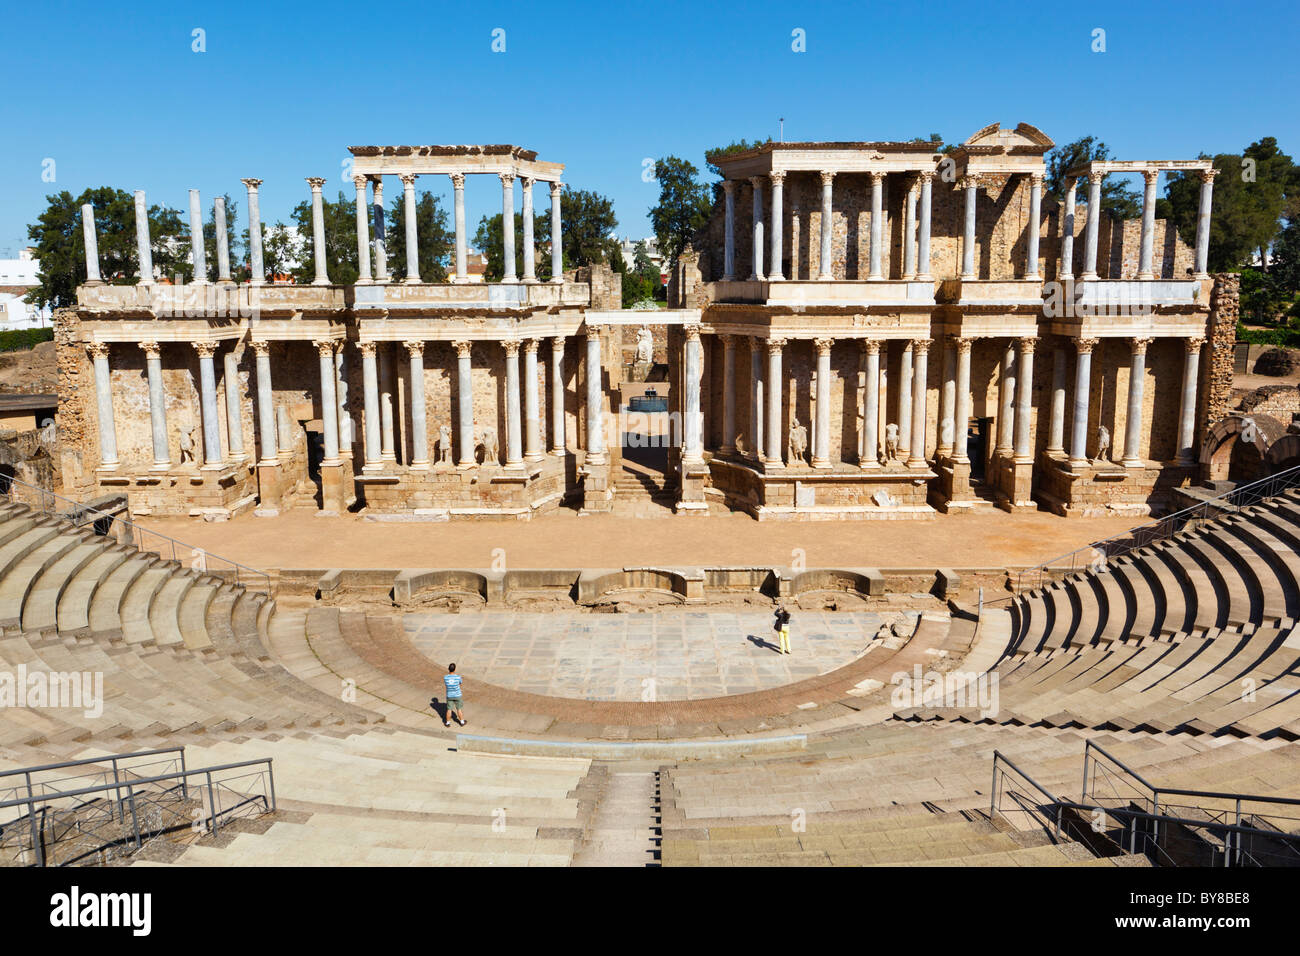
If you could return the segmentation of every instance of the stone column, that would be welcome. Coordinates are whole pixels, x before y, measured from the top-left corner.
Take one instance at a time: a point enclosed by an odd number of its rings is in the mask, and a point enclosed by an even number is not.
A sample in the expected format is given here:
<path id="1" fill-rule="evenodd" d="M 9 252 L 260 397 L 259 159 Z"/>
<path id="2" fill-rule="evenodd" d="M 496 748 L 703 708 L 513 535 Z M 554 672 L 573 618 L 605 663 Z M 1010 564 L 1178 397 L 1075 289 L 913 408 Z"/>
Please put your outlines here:
<path id="1" fill-rule="evenodd" d="M 833 195 L 832 191 L 835 172 L 822 171 L 820 175 L 822 187 L 821 204 L 820 248 L 819 280 L 829 281 L 833 279 Z"/>
<path id="2" fill-rule="evenodd" d="M 380 394 L 379 401 L 381 436 L 381 460 L 388 462 L 396 462 L 395 441 L 394 403 L 395 379 L 392 350 L 394 344 L 387 342 L 378 344 L 379 384 Z"/>
<path id="3" fill-rule="evenodd" d="M 932 192 L 933 171 L 922 171 L 920 175 L 920 220 L 918 232 L 918 271 L 915 278 L 920 281 L 931 281 L 931 257 L 930 250 L 931 228 Z"/>
<path id="4" fill-rule="evenodd" d="M 270 342 L 255 340 L 251 343 L 257 357 L 255 361 L 257 378 L 260 449 L 259 465 L 273 465 L 278 463 L 277 431 L 271 375 L 270 350 Z"/>
<path id="5" fill-rule="evenodd" d="M 593 464 L 604 464 L 606 460 L 604 432 L 602 373 L 600 328 L 589 326 L 586 331 L 586 405 L 587 431 L 587 461 Z"/>
<path id="6" fill-rule="evenodd" d="M 144 190 L 137 190 L 134 194 L 134 204 L 139 282 L 139 286 L 150 286 L 154 283 L 153 273 L 151 241 L 146 198 Z"/>
<path id="7" fill-rule="evenodd" d="M 1017 372 L 1017 386 L 1015 419 L 1014 454 L 1017 462 L 1033 462 L 1031 439 L 1032 372 L 1036 339 L 1032 337 L 1024 337 L 1019 340 L 1019 366 Z"/>
<path id="8" fill-rule="evenodd" d="M 762 358 L 763 340 L 757 337 L 749 336 L 748 341 L 750 352 L 750 404 L 749 457 L 760 462 L 764 456 L 764 386 L 762 370 Z"/>
<path id="9" fill-rule="evenodd" d="M 148 385 L 152 438 L 153 468 L 166 471 L 170 466 L 170 459 L 166 418 L 165 395 L 161 372 L 160 349 L 157 341 L 143 341 L 138 344 L 145 354 Z"/>
<path id="10" fill-rule="evenodd" d="M 472 352 L 472 343 L 466 340 L 452 342 L 457 354 L 457 399 L 459 456 L 458 467 L 470 467 L 476 465 L 476 453 L 473 416 Z"/>
<path id="11" fill-rule="evenodd" d="M 1073 278 L 1073 257 L 1077 180 L 1073 178 L 1067 178 L 1064 183 L 1064 210 L 1062 218 L 1062 229 L 1059 280 Z"/>
<path id="12" fill-rule="evenodd" d="M 375 237 L 374 242 L 374 254 L 375 282 L 380 283 L 387 283 L 389 279 L 386 255 L 386 235 L 385 212 L 383 201 L 383 176 L 373 177 L 372 204 Z"/>
<path id="13" fill-rule="evenodd" d="M 499 176 L 502 188 L 503 274 L 502 282 L 515 283 L 519 281 L 516 268 L 514 227 L 515 219 L 513 193 L 514 173 L 501 173 Z"/>
<path id="14" fill-rule="evenodd" d="M 454 190 L 454 267 L 455 271 L 453 282 L 464 283 L 468 281 L 467 266 L 467 245 L 465 211 L 465 174 L 460 172 L 449 174 Z"/>
<path id="15" fill-rule="evenodd" d="M 831 388 L 831 355 L 834 339 L 829 337 L 822 337 L 814 340 L 817 357 L 817 371 L 815 429 L 815 449 L 811 463 L 814 468 L 831 468 L 832 464 L 829 455 Z"/>
<path id="16" fill-rule="evenodd" d="M 552 455 L 563 456 L 566 450 L 565 425 L 565 393 L 563 377 L 563 364 L 565 341 L 564 336 L 556 336 L 551 339 L 551 371 L 550 375 L 552 427 Z"/>
<path id="17" fill-rule="evenodd" d="M 230 347 L 223 355 L 224 388 L 226 404 L 228 449 L 232 459 L 239 459 L 244 457 L 242 426 L 241 388 L 239 378 L 238 363 L 234 350 Z"/>
<path id="18" fill-rule="evenodd" d="M 970 387 L 971 354 L 973 342 L 973 338 L 961 337 L 955 339 L 957 366 L 955 389 L 955 412 L 953 458 L 956 463 L 968 464 L 968 431 L 972 397 Z"/>
<path id="19" fill-rule="evenodd" d="M 977 279 L 975 251 L 976 233 L 976 212 L 978 188 L 978 177 L 968 174 L 960 183 L 964 191 L 964 227 L 962 249 L 962 266 L 961 279 Z"/>
<path id="20" fill-rule="evenodd" d="M 378 375 L 376 353 L 376 343 L 372 341 L 362 341 L 357 344 L 362 356 L 364 417 L 364 449 L 365 469 L 374 470 L 381 467 L 381 450 Z"/>
<path id="21" fill-rule="evenodd" d="M 559 284 L 564 282 L 563 269 L 562 237 L 561 222 L 561 198 L 562 184 L 554 181 L 551 185 L 551 217 L 552 223 L 551 234 L 552 277 L 551 282 Z"/>
<path id="22" fill-rule="evenodd" d="M 1198 460 L 1194 445 L 1200 352 L 1205 339 L 1198 337 L 1191 337 L 1184 340 L 1185 352 L 1185 361 L 1183 373 L 1183 385 L 1180 406 L 1178 460 L 1180 464 L 1193 465 Z"/>
<path id="23" fill-rule="evenodd" d="M 905 202 L 903 249 L 903 279 L 914 279 L 916 270 L 916 249 L 914 242 L 918 196 L 918 185 L 912 181 L 908 187 Z"/>
<path id="24" fill-rule="evenodd" d="M 1131 359 L 1125 431 L 1124 453 L 1122 464 L 1128 467 L 1141 467 L 1140 447 L 1146 350 L 1152 339 L 1134 336 L 1131 340 Z"/>
<path id="25" fill-rule="evenodd" d="M 1087 429 L 1089 421 L 1089 404 L 1091 384 L 1090 368 L 1092 351 L 1098 343 L 1097 338 L 1077 338 L 1075 342 L 1077 351 L 1071 436 L 1070 463 L 1075 466 L 1088 464 L 1087 445 Z M 1088 212 L 1091 217 L 1097 206 L 1092 206 Z"/>
<path id="26" fill-rule="evenodd" d="M 321 389 L 320 400 L 322 412 L 322 422 L 324 455 L 321 466 L 336 466 L 341 464 L 338 434 L 338 413 L 336 387 L 336 373 L 334 361 L 334 343 L 329 340 L 316 340 L 314 343 L 318 351 Z"/>
<path id="27" fill-rule="evenodd" d="M 263 181 L 256 178 L 245 178 L 240 180 L 246 186 L 249 229 L 250 285 L 259 286 L 265 284 L 265 275 L 258 190 Z"/>
<path id="28" fill-rule="evenodd" d="M 367 177 L 359 175 L 352 178 L 356 191 L 356 225 L 358 249 L 359 276 L 356 284 L 372 284 L 370 252 L 369 221 L 366 198 Z"/>
<path id="29" fill-rule="evenodd" d="M 1143 172 L 1145 186 L 1144 190 L 1138 279 L 1154 279 L 1153 260 L 1154 230 L 1156 198 L 1159 170 L 1148 170 Z"/>
<path id="30" fill-rule="evenodd" d="M 203 222 L 200 193 L 199 189 L 189 189 L 189 212 L 191 239 L 191 254 L 193 269 L 193 275 L 192 284 L 200 285 L 208 282 L 206 267 L 206 255 L 203 237 Z"/>
<path id="31" fill-rule="evenodd" d="M 735 277 L 735 204 L 734 200 L 735 182 L 731 180 L 725 180 L 721 183 L 724 192 L 725 214 L 724 249 L 724 270 L 723 281 L 734 281 Z"/>
<path id="32" fill-rule="evenodd" d="M 914 356 L 913 383 L 912 387 L 913 405 L 911 420 L 911 429 L 910 452 L 907 462 L 907 467 L 926 467 L 926 447 L 928 358 L 929 338 L 913 340 L 912 345 Z"/>
<path id="33" fill-rule="evenodd" d="M 534 179 L 530 177 L 521 177 L 522 191 L 523 196 L 522 201 L 523 258 L 524 268 L 523 281 L 527 283 L 533 283 L 537 281 L 536 277 L 534 237 L 534 219 L 532 190 Z"/>
<path id="34" fill-rule="evenodd" d="M 684 326 L 684 376 L 684 443 L 682 461 L 689 463 L 699 463 L 703 461 L 701 396 L 702 347 L 699 325 Z"/>
<path id="35" fill-rule="evenodd" d="M 419 269 L 417 207 L 415 193 L 416 174 L 402 172 L 399 177 L 403 184 L 404 198 L 404 211 L 406 270 L 405 284 L 418 284 L 421 280 Z"/>
<path id="36" fill-rule="evenodd" d="M 763 184 L 763 176 L 754 176 L 749 178 L 753 191 L 753 230 L 752 255 L 753 263 L 750 281 L 760 281 L 764 280 L 763 263 L 763 200 L 762 196 Z"/>
<path id="37" fill-rule="evenodd" d="M 725 334 L 720 337 L 723 347 L 723 439 L 720 450 L 722 455 L 732 455 L 735 451 L 736 428 L 735 373 L 735 336 Z"/>
<path id="38" fill-rule="evenodd" d="M 545 454 L 541 431 L 537 354 L 541 339 L 531 338 L 524 342 L 524 457 L 526 461 L 534 462 L 544 460 Z"/>
<path id="39" fill-rule="evenodd" d="M 1200 172 L 1201 181 L 1195 247 L 1195 279 L 1208 279 L 1207 265 L 1208 261 L 1208 246 L 1210 234 L 1213 184 L 1217 171 L 1212 168 Z"/>
<path id="40" fill-rule="evenodd" d="M 952 337 L 946 337 L 943 342 L 942 367 L 942 379 L 940 395 L 939 431 L 935 459 L 951 457 L 954 443 L 955 417 L 954 410 L 956 390 L 955 376 L 956 372 L 956 349 Z"/>
<path id="41" fill-rule="evenodd" d="M 1017 380 L 1015 363 L 1016 359 L 1015 341 L 1009 339 L 1006 344 L 1003 358 L 1001 381 L 999 392 L 999 416 L 997 426 L 997 442 L 996 449 L 999 455 L 1008 456 L 1012 454 L 1014 446 L 1015 397 Z"/>
<path id="42" fill-rule="evenodd" d="M 771 260 L 768 278 L 771 282 L 784 280 L 783 269 L 783 183 L 785 175 L 784 171 L 775 171 L 770 174 L 772 192 L 771 205 Z"/>
<path id="43" fill-rule="evenodd" d="M 1030 209 L 1026 248 L 1026 267 L 1025 278 L 1030 279 L 1039 279 L 1039 252 L 1041 221 L 1041 204 L 1043 177 L 1041 173 L 1033 173 L 1030 177 L 1031 186 L 1030 195 Z"/>
<path id="44" fill-rule="evenodd" d="M 904 347 L 900 357 L 898 392 L 897 400 L 898 450 L 900 454 L 910 452 L 913 400 L 912 392 L 913 380 L 913 355 L 911 342 L 903 342 Z"/>
<path id="45" fill-rule="evenodd" d="M 217 196 L 214 201 L 214 224 L 215 244 L 218 267 L 218 281 L 224 283 L 231 283 L 228 233 L 227 226 L 225 202 L 224 196 Z"/>
<path id="46" fill-rule="evenodd" d="M 429 468 L 429 459 L 427 429 L 427 411 L 425 389 L 424 358 L 425 341 L 419 340 L 408 340 L 403 343 L 409 354 L 409 369 L 411 416 L 411 442 L 412 454 L 410 464 L 410 468 L 423 470 Z"/>
<path id="47" fill-rule="evenodd" d="M 194 345 L 199 358 L 200 376 L 200 397 L 205 468 L 220 467 L 222 461 L 218 423 L 218 405 L 216 393 L 215 372 L 213 359 L 215 344 L 208 342 L 199 342 Z"/>
<path id="48" fill-rule="evenodd" d="M 1047 451 L 1048 456 L 1061 456 L 1064 452 L 1064 418 L 1066 399 L 1067 375 L 1067 357 L 1064 348 L 1055 348 L 1053 355 L 1053 378 L 1051 415 Z"/>
<path id="49" fill-rule="evenodd" d="M 338 408 L 338 422 L 340 453 L 342 457 L 349 458 L 353 457 L 353 424 L 348 407 L 348 378 L 346 372 L 346 341 L 340 341 L 335 355 L 336 393 Z"/>
<path id="50" fill-rule="evenodd" d="M 883 278 L 882 269 L 883 209 L 883 186 L 885 173 L 873 170 L 870 174 L 871 184 L 871 208 L 869 262 L 869 279 L 876 280 Z"/>
<path id="51" fill-rule="evenodd" d="M 329 280 L 327 273 L 326 242 L 323 213 L 322 187 L 326 180 L 319 177 L 308 177 L 307 181 L 311 189 L 312 198 L 313 242 L 315 274 L 312 285 L 329 285 Z"/>
<path id="52" fill-rule="evenodd" d="M 110 372 L 108 360 L 110 347 L 108 343 L 93 342 L 87 345 L 87 349 L 92 358 L 94 368 L 96 397 L 101 459 L 101 468 L 116 468 L 119 462 L 118 458 Z"/>
<path id="53" fill-rule="evenodd" d="M 519 468 L 523 466 L 520 409 L 519 341 L 507 340 L 502 342 L 505 356 L 506 388 L 506 428 L 507 432 L 506 451 L 506 467 Z"/>
<path id="54" fill-rule="evenodd" d="M 765 428 L 765 434 L 767 446 L 766 465 L 773 468 L 784 467 L 784 437 L 782 400 L 784 391 L 782 384 L 782 349 L 786 342 L 784 338 L 769 338 L 767 342 L 768 359 L 767 384 L 767 410 Z"/>
<path id="55" fill-rule="evenodd" d="M 1084 271 L 1081 278 L 1085 280 L 1095 280 L 1097 276 L 1098 237 L 1101 212 L 1101 191 L 1104 173 L 1091 172 L 1088 177 L 1089 186 L 1088 193 L 1088 207 L 1085 238 L 1085 254 Z"/>
<path id="56" fill-rule="evenodd" d="M 879 440 L 880 340 L 866 339 L 861 344 L 865 358 L 865 380 L 863 388 L 863 419 L 860 458 L 859 465 L 864 468 L 879 468 Z"/>

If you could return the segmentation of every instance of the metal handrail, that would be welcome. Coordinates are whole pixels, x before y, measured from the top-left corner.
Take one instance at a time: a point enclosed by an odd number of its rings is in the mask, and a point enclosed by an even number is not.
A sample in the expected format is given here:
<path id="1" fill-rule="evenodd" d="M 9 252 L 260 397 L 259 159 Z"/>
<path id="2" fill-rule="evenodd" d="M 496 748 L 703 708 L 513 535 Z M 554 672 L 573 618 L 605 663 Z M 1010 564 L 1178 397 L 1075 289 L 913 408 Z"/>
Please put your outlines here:
<path id="1" fill-rule="evenodd" d="M 1090 750 L 1096 750 L 1158 796 L 1160 794 L 1197 797 L 1212 799 L 1233 800 L 1250 803 L 1273 803 L 1288 806 L 1300 806 L 1300 798 L 1291 798 L 1231 792 L 1221 792 L 1159 786 L 1150 783 L 1099 745 L 1090 740 L 1085 740 L 1085 771 Z M 1086 781 L 1085 775 L 1085 789 L 1083 793 L 1083 799 L 1087 800 Z"/>
<path id="2" fill-rule="evenodd" d="M 1060 798 L 1053 794 L 1026 773 L 1005 755 L 995 749 L 994 753 L 992 782 L 990 804 L 990 819 L 1000 811 L 999 791 L 998 784 L 1000 778 L 1004 780 L 1008 773 L 1007 768 L 1028 783 L 1043 796 L 1047 798 L 1048 804 L 1056 809 L 1054 823 L 1056 837 L 1059 839 L 1061 823 L 1060 806 Z M 1005 765 L 999 774 L 999 763 Z"/>
<path id="3" fill-rule="evenodd" d="M 82 765 L 103 763 L 114 759 L 123 760 L 139 757 L 154 756 L 169 753 L 184 753 L 184 745 L 178 746 L 126 753 L 112 754 L 36 766 L 5 770 L 0 770 L 0 778 L 20 774 L 31 774 Z"/>
<path id="4" fill-rule="evenodd" d="M 0 493 L 16 503 L 31 507 L 30 503 L 13 497 L 12 490 L 15 485 L 40 495 L 39 511 L 74 523 L 85 522 L 89 515 L 94 522 L 105 519 L 120 525 L 131 534 L 137 550 L 148 552 L 154 550 L 144 547 L 146 534 L 171 545 L 171 560 L 180 563 L 179 553 L 190 552 L 191 556 L 202 555 L 203 567 L 199 569 L 204 573 L 217 573 L 208 569 L 207 561 L 215 561 L 234 570 L 236 583 L 251 591 L 261 591 L 269 597 L 272 591 L 271 578 L 268 573 L 220 556 L 139 525 L 130 519 L 96 509 L 66 497 L 8 476 L 0 477 Z M 55 507 L 46 507 L 46 497 L 55 502 L 63 502 L 71 506 L 63 514 Z M 249 578 L 257 584 L 241 580 L 241 572 Z M 162 558 L 163 552 L 157 549 L 157 554 Z"/>
<path id="5" fill-rule="evenodd" d="M 190 770 L 183 770 L 151 777 L 129 780 L 130 786 L 141 786 L 171 780 L 177 780 L 203 774 L 210 774 L 262 764 L 270 766 L 274 758 L 267 757 Z M 95 793 L 100 793 L 125 787 L 128 783 L 124 782 L 119 784 L 104 784 L 58 793 L 57 798 L 75 797 Z M 0 802 L 0 809 L 6 809 L 15 806 L 25 805 L 32 802 L 42 802 L 42 797 L 12 799 Z"/>

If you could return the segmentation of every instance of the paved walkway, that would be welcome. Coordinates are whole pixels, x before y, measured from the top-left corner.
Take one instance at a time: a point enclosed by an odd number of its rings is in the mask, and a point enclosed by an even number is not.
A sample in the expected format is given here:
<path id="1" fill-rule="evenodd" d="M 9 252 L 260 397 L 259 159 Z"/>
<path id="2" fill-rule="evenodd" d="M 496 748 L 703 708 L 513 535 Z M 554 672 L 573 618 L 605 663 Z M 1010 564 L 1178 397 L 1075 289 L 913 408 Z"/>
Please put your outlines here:
<path id="1" fill-rule="evenodd" d="M 774 688 L 834 671 L 860 656 L 882 623 L 881 614 L 864 612 L 842 613 L 797 612 L 792 626 L 792 655 L 778 655 L 774 646 L 773 618 L 769 612 L 688 612 L 680 614 L 605 615 L 488 611 L 466 615 L 407 613 L 403 623 L 410 643 L 432 660 L 456 663 L 461 673 L 505 688 L 556 697 L 608 701 L 661 701 L 701 699 Z M 890 613 L 888 623 L 904 616 Z"/>

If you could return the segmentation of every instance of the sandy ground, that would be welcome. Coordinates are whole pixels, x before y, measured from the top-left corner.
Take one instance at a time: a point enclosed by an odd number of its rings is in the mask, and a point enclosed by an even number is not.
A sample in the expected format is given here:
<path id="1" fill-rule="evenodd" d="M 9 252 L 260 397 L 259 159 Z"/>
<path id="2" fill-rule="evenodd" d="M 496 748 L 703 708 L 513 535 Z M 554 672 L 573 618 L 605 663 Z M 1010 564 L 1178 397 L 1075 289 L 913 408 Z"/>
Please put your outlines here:
<path id="1" fill-rule="evenodd" d="M 302 509 L 266 519 L 249 515 L 227 522 L 208 523 L 191 519 L 140 519 L 142 525 L 219 556 L 261 569 L 304 568 L 488 568 L 501 559 L 508 568 L 590 568 L 640 566 L 785 566 L 795 562 L 799 549 L 806 567 L 999 567 L 1032 565 L 1142 523 L 1132 517 L 1062 518 L 1047 513 L 940 515 L 928 519 L 848 522 L 758 522 L 745 515 L 649 518 L 582 516 L 566 511 L 523 522 L 370 522 L 358 516 L 322 517 Z"/>

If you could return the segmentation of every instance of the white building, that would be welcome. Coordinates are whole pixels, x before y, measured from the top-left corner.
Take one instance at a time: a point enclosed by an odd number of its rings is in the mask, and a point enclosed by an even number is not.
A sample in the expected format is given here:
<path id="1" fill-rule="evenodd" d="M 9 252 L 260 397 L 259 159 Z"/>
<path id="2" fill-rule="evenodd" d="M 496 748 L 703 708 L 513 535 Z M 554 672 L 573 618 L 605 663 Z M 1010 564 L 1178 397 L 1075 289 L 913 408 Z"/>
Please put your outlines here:
<path id="1" fill-rule="evenodd" d="M 39 263 L 34 256 L 34 249 L 22 249 L 17 258 L 0 258 L 0 330 L 34 328 L 51 325 L 52 311 L 48 306 L 44 307 L 26 303 L 23 299 L 29 291 L 39 285 L 37 275 Z"/>
<path id="2" fill-rule="evenodd" d="M 665 285 L 668 280 L 668 264 L 658 250 L 656 237 L 650 237 L 640 240 L 635 240 L 625 237 L 621 242 L 621 249 L 627 271 L 632 271 L 635 263 L 635 253 L 638 242 L 644 242 L 649 259 L 659 268 L 661 280 Z"/>

